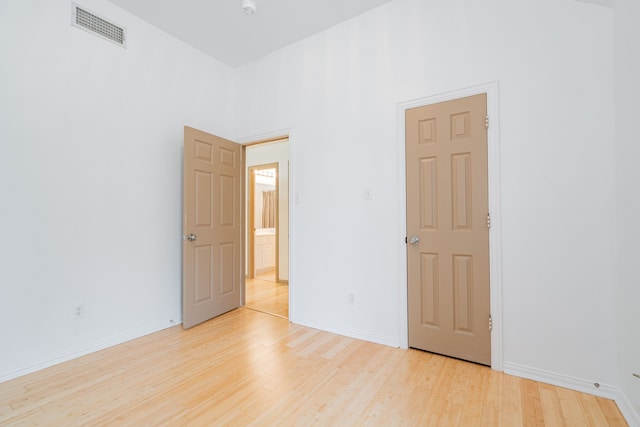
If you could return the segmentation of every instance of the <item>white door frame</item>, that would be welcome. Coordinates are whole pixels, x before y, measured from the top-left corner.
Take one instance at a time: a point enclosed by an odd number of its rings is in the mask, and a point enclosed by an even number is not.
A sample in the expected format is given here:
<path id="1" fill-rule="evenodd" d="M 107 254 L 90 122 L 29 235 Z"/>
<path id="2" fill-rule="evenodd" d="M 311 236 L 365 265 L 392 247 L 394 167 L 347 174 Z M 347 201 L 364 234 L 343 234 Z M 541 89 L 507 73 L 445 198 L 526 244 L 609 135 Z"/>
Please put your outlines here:
<path id="1" fill-rule="evenodd" d="M 491 338 L 491 369 L 503 371 L 502 284 L 501 238 L 500 146 L 499 141 L 499 92 L 498 81 L 485 84 L 425 97 L 400 103 L 397 109 L 398 141 L 399 203 L 400 208 L 397 251 L 398 255 L 398 327 L 399 347 L 408 349 L 408 316 L 407 263 L 406 244 L 403 237 L 407 234 L 406 225 L 406 171 L 405 148 L 405 111 L 409 109 L 479 94 L 487 93 L 487 113 L 489 117 L 488 140 L 488 177 L 489 209 L 491 217 L 491 226 L 489 232 L 490 277 L 490 307 L 493 323 Z"/>
<path id="2" fill-rule="evenodd" d="M 288 138 L 289 144 L 289 160 L 288 217 L 288 230 L 285 231 L 289 234 L 288 255 L 288 276 L 289 310 L 288 320 L 293 323 L 296 323 L 297 315 L 296 311 L 295 298 L 295 264 L 295 222 L 294 195 L 296 191 L 295 167 L 294 154 L 295 150 L 294 135 L 294 128 L 290 128 L 236 139 L 236 142 L 244 146 L 274 140 Z M 280 230 L 282 233 L 286 230 Z"/>

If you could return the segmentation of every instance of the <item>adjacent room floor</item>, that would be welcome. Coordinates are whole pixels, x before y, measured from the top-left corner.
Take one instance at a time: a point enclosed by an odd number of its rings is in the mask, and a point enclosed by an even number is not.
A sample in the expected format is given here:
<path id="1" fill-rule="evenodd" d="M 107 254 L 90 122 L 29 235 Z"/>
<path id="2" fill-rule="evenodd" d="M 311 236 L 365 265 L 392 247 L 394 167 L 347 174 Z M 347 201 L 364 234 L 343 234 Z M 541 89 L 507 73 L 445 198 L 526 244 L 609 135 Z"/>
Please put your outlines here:
<path id="1" fill-rule="evenodd" d="M 256 275 L 255 279 L 246 279 L 246 308 L 283 317 L 288 319 L 288 300 L 289 296 L 287 284 L 277 283 L 275 279 L 275 271 L 271 270 Z"/>

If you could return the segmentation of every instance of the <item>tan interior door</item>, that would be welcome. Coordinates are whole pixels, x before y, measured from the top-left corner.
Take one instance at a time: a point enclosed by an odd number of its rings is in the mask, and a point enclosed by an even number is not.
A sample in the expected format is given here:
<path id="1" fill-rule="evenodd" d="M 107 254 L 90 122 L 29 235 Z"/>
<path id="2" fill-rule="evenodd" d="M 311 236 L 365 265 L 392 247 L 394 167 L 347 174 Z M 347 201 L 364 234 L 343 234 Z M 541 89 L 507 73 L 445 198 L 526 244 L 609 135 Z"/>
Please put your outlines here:
<path id="1" fill-rule="evenodd" d="M 242 214 L 241 205 L 243 166 L 241 146 L 231 141 L 185 126 L 184 143 L 183 263 L 183 328 L 189 328 L 240 306 L 244 276 L 242 272 Z"/>
<path id="2" fill-rule="evenodd" d="M 409 346 L 487 365 L 491 362 L 489 278 L 487 143 L 486 116 L 486 94 L 473 96 L 412 109 L 406 110 L 407 232 Z"/>

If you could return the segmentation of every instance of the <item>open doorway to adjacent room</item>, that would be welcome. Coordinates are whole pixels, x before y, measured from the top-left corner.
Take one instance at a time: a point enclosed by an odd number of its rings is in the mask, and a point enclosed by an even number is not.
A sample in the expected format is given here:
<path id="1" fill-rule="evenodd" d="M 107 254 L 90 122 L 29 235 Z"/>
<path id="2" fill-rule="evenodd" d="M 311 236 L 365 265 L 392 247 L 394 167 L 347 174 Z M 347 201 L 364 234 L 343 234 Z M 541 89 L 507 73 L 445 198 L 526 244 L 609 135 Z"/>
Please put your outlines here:
<path id="1" fill-rule="evenodd" d="M 246 146 L 246 208 L 246 264 L 245 268 L 246 280 L 245 305 L 247 308 L 287 318 L 289 314 L 289 291 L 288 284 L 289 254 L 288 250 L 289 228 L 289 203 L 288 199 L 289 175 L 289 143 L 288 138 Z"/>

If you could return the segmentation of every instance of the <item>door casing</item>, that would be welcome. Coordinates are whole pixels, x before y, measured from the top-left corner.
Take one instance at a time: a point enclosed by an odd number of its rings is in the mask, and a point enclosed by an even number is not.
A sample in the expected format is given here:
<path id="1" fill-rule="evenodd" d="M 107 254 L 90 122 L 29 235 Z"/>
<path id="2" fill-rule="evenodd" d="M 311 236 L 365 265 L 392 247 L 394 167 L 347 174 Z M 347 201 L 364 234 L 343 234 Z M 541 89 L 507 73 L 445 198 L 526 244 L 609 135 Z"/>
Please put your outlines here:
<path id="1" fill-rule="evenodd" d="M 487 93 L 487 113 L 489 117 L 488 140 L 488 172 L 489 210 L 491 217 L 491 226 L 489 233 L 491 311 L 493 323 L 491 335 L 491 369 L 503 371 L 502 315 L 502 274 L 500 237 L 501 233 L 500 208 L 500 191 L 499 136 L 498 81 L 485 84 L 452 91 L 404 102 L 398 105 L 397 111 L 398 135 L 398 193 L 400 198 L 398 205 L 400 210 L 397 236 L 398 272 L 398 345 L 402 348 L 408 348 L 407 258 L 405 241 L 406 229 L 406 179 L 405 150 L 405 113 L 407 109 L 433 104 L 483 93 Z"/>

